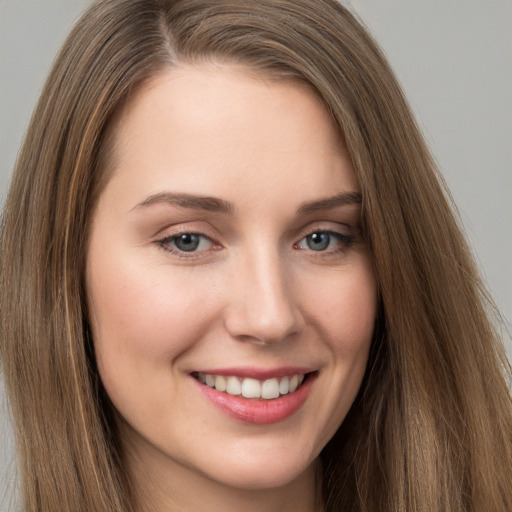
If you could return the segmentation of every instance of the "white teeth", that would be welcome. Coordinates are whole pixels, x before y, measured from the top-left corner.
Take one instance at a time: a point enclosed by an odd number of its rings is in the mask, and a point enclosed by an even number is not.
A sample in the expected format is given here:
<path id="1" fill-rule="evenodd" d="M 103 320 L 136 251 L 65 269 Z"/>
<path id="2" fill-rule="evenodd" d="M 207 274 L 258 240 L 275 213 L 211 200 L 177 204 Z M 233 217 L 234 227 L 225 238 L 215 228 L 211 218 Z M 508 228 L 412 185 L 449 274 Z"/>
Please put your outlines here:
<path id="1" fill-rule="evenodd" d="M 268 400 L 294 392 L 304 380 L 304 374 L 298 374 L 291 376 L 285 376 L 281 378 L 272 378 L 262 381 L 252 378 L 244 378 L 233 376 L 227 376 L 199 373 L 197 375 L 197 379 L 202 383 L 221 392 L 226 392 L 231 395 L 241 395 L 246 398 L 260 398 Z"/>
<path id="2" fill-rule="evenodd" d="M 290 378 L 289 388 L 290 392 L 290 393 L 294 391 L 295 391 L 298 386 L 298 377 L 299 376 L 295 375 Z"/>
<path id="3" fill-rule="evenodd" d="M 290 390 L 289 387 L 289 378 L 287 377 L 283 377 L 280 383 L 279 388 L 279 393 L 283 395 L 288 394 Z"/>
<path id="4" fill-rule="evenodd" d="M 262 385 L 261 397 L 265 399 L 271 399 L 279 397 L 279 383 L 277 378 L 273 378 L 264 381 Z"/>
<path id="5" fill-rule="evenodd" d="M 261 385 L 259 381 L 255 379 L 250 378 L 246 378 L 242 380 L 241 390 L 241 394 L 246 398 L 257 398 L 261 397 Z"/>
<path id="6" fill-rule="evenodd" d="M 223 376 L 216 376 L 215 379 L 215 388 L 219 391 L 226 391 L 227 385 L 226 378 Z"/>
<path id="7" fill-rule="evenodd" d="M 237 377 L 228 377 L 227 380 L 226 392 L 229 394 L 234 395 L 240 395 L 241 393 L 241 384 Z"/>

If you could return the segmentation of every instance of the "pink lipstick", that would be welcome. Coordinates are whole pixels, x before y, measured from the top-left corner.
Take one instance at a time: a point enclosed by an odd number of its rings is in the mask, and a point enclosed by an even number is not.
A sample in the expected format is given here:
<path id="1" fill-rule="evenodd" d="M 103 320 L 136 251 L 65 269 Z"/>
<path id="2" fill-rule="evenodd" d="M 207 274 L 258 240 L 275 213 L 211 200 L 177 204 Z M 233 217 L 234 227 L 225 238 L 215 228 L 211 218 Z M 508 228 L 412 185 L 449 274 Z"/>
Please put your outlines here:
<path id="1" fill-rule="evenodd" d="M 244 368 L 237 368 L 204 370 L 191 374 L 201 393 L 220 410 L 232 418 L 248 423 L 257 424 L 269 424 L 279 422 L 289 417 L 299 410 L 306 400 L 317 377 L 318 373 L 310 368 L 296 367 L 285 367 L 277 369 L 267 370 Z"/>

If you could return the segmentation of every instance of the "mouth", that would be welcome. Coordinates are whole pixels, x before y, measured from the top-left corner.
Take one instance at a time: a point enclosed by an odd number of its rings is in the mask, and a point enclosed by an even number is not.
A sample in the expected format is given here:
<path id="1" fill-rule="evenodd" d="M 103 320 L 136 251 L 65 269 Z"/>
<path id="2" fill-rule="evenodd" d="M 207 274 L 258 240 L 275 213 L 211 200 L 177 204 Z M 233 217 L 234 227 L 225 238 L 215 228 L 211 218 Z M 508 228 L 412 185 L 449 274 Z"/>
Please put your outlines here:
<path id="1" fill-rule="evenodd" d="M 259 375 L 255 372 L 247 372 L 251 375 L 240 375 L 243 371 L 222 370 L 222 374 L 217 371 L 192 372 L 191 376 L 196 383 L 202 395 L 219 410 L 232 419 L 249 424 L 262 425 L 280 422 L 294 415 L 305 403 L 318 376 L 318 371 L 310 371 L 298 370 L 276 372 L 282 374 L 273 376 L 266 370 Z"/>
<path id="2" fill-rule="evenodd" d="M 263 380 L 247 377 L 218 375 L 207 373 L 195 372 L 192 376 L 201 383 L 220 392 L 235 396 L 241 396 L 248 399 L 254 399 L 273 400 L 294 392 L 300 387 L 310 373 L 298 373 L 288 376 L 270 378 Z"/>

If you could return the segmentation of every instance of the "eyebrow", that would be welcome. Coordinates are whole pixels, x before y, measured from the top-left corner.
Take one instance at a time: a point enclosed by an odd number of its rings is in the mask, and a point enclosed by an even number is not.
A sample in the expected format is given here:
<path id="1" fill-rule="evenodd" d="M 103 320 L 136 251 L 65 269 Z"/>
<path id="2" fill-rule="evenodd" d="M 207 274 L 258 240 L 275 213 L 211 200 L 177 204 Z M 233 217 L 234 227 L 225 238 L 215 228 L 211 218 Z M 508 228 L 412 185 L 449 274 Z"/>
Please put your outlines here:
<path id="1" fill-rule="evenodd" d="M 234 210 L 233 204 L 224 200 L 218 198 L 206 196 L 198 196 L 190 194 L 161 192 L 150 196 L 136 206 L 134 209 L 150 206 L 156 204 L 165 203 L 179 207 L 199 210 L 229 214 L 233 214 Z"/>
<path id="2" fill-rule="evenodd" d="M 150 196 L 140 203 L 136 205 L 134 209 L 150 206 L 156 204 L 164 203 L 184 208 L 200 210 L 227 214 L 232 216 L 235 211 L 235 206 L 231 203 L 222 199 L 208 196 L 198 196 L 190 194 L 162 192 Z M 358 192 L 343 192 L 333 196 L 301 204 L 297 211 L 298 215 L 304 215 L 324 210 L 330 210 L 342 206 L 362 203 L 362 195 Z"/>
<path id="3" fill-rule="evenodd" d="M 358 204 L 362 204 L 362 195 L 358 192 L 348 192 L 346 193 L 340 193 L 331 197 L 304 203 L 298 208 L 298 214 L 303 215 L 313 213 L 317 211 L 328 210 L 347 205 Z"/>

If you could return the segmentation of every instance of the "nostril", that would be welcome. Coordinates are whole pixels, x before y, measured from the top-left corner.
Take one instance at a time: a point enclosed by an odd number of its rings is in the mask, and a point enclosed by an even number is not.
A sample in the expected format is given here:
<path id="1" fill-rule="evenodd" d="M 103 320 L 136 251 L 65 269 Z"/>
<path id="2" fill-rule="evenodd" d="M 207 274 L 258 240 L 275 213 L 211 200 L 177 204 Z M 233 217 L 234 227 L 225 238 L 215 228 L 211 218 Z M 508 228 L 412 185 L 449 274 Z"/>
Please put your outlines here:
<path id="1" fill-rule="evenodd" d="M 225 320 L 225 325 L 226 329 L 230 335 L 240 341 L 257 343 L 267 345 L 288 341 L 297 337 L 301 329 L 301 323 L 298 315 L 292 314 L 277 314 L 273 317 L 259 314 L 255 310 L 249 311 L 244 311 L 239 309 L 230 311 Z"/>

